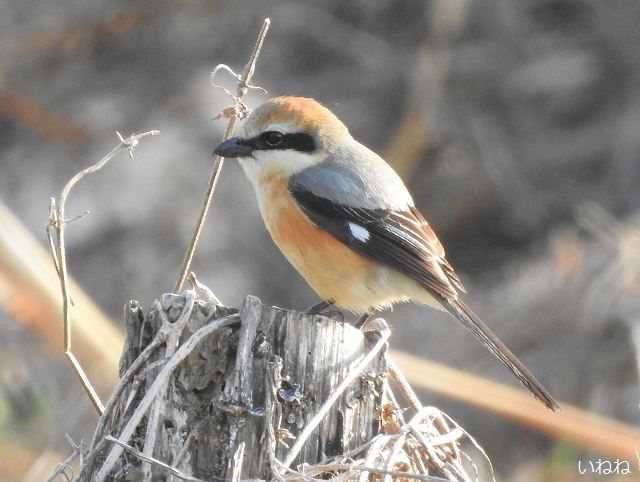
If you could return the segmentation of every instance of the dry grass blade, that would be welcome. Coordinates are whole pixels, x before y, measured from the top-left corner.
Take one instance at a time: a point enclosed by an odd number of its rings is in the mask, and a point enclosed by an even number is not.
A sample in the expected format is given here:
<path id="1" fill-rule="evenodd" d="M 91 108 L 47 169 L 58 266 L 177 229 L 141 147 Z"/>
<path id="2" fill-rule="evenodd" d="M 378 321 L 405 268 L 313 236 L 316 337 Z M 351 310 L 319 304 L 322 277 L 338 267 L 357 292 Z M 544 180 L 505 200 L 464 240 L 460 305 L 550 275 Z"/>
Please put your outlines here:
<path id="1" fill-rule="evenodd" d="M 184 480 L 194 482 L 205 482 L 205 481 L 183 473 L 175 468 L 143 453 L 127 444 L 111 436 L 106 436 L 105 440 L 112 442 L 118 445 L 128 452 L 145 462 L 158 466 L 171 473 L 172 475 Z"/>

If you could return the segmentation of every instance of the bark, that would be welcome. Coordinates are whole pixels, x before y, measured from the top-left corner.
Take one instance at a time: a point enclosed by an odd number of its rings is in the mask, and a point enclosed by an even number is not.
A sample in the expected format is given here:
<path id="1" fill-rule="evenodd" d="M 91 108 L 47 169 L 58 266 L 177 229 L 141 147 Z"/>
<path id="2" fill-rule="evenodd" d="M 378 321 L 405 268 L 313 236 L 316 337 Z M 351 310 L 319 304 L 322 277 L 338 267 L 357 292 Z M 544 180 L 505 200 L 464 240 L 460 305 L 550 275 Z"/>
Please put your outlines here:
<path id="1" fill-rule="evenodd" d="M 344 377 L 377 342 L 376 332 L 362 332 L 349 325 L 331 319 L 264 306 L 256 297 L 247 297 L 239 310 L 239 321 L 211 332 L 191 347 L 185 358 L 177 364 L 176 359 L 188 351 L 188 340 L 202 333 L 202 328 L 237 311 L 192 298 L 185 292 L 180 296 L 166 293 L 145 318 L 137 303 L 132 301 L 125 308 L 126 339 L 120 366 L 120 376 L 126 379 L 107 406 L 80 474 L 79 480 L 171 480 L 171 473 L 156 464 L 144 462 L 103 438 L 109 434 L 153 458 L 171 466 L 183 473 L 203 480 L 268 479 L 272 477 L 271 465 L 274 458 L 284 460 L 291 444 Z M 372 439 L 378 433 L 386 363 L 384 349 L 345 391 L 307 441 L 292 466 L 302 463 L 315 464 L 330 456 L 345 453 Z M 127 425 L 136 425 L 129 438 L 126 433 Z M 154 400 L 147 407 L 146 397 Z M 145 415 L 135 424 L 142 411 Z"/>

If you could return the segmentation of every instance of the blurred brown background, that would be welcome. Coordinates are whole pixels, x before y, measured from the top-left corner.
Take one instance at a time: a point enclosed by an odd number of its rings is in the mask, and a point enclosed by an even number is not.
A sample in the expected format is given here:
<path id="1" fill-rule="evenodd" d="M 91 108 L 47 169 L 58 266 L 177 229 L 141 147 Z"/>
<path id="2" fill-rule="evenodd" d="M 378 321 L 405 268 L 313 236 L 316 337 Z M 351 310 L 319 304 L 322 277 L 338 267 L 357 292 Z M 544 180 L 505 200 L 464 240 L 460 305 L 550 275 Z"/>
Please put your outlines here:
<path id="1" fill-rule="evenodd" d="M 0 199 L 44 245 L 48 202 L 74 173 L 99 159 L 116 144 L 115 130 L 124 134 L 159 128 L 161 136 L 143 140 L 133 161 L 121 156 L 98 175 L 83 180 L 70 197 L 67 214 L 92 213 L 68 228 L 67 245 L 71 274 L 116 323 L 124 303 L 132 297 L 148 307 L 157 296 L 172 289 L 210 172 L 212 148 L 219 142 L 225 121 L 210 121 L 230 100 L 210 86 L 209 73 L 221 61 L 241 71 L 265 16 L 273 20 L 254 80 L 272 95 L 293 94 L 318 98 L 344 120 L 355 137 L 383 155 L 409 184 L 419 207 L 432 222 L 469 291 L 468 301 L 558 399 L 635 426 L 638 421 L 637 347 L 640 304 L 640 4 L 636 1 L 561 0 L 301 1 L 42 1 L 0 2 Z M 59 351 L 5 310 L 0 321 L 0 480 L 41 480 L 70 450 L 63 434 L 88 439 L 96 416 Z M 271 243 L 259 217 L 252 188 L 235 162 L 226 163 L 194 266 L 196 273 L 226 304 L 237 305 L 246 294 L 256 294 L 266 303 L 303 310 L 318 300 Z M 485 412 L 424 392 L 422 402 L 440 407 L 467 428 L 487 450 L 503 480 L 573 480 L 577 460 L 598 456 Z M 395 328 L 391 346 L 514 385 L 510 375 L 465 332 L 443 314 L 403 305 L 384 315 Z M 264 97 L 249 94 L 248 106 L 257 106 Z M 217 81 L 233 88 L 233 80 L 221 74 Z"/>

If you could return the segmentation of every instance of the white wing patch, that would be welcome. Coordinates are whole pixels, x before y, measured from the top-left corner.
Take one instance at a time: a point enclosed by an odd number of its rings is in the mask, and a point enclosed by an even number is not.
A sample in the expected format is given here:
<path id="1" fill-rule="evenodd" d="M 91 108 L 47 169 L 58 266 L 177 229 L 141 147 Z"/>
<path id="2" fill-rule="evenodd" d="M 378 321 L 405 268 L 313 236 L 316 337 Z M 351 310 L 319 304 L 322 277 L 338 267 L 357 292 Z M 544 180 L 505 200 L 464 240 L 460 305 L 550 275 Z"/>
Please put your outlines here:
<path id="1" fill-rule="evenodd" d="M 348 224 L 352 235 L 361 242 L 365 242 L 369 240 L 370 234 L 368 230 L 362 226 L 353 222 L 349 222 Z"/>

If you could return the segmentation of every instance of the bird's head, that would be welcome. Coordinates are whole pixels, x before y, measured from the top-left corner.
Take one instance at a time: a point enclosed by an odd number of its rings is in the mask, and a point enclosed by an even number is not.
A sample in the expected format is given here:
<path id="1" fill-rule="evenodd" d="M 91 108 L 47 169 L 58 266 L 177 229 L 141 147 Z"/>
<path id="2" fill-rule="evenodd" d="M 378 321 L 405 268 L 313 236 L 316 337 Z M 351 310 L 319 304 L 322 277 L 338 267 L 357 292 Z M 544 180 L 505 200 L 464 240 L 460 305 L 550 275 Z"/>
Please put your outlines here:
<path id="1" fill-rule="evenodd" d="M 320 163 L 337 148 L 351 138 L 347 128 L 331 111 L 313 99 L 298 97 L 278 97 L 269 100 L 253 111 L 244 122 L 241 135 L 224 141 L 214 149 L 214 153 L 227 158 L 238 158 L 249 178 L 254 181 L 288 177 L 304 169 Z"/>

